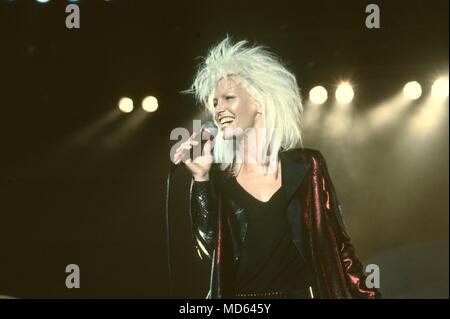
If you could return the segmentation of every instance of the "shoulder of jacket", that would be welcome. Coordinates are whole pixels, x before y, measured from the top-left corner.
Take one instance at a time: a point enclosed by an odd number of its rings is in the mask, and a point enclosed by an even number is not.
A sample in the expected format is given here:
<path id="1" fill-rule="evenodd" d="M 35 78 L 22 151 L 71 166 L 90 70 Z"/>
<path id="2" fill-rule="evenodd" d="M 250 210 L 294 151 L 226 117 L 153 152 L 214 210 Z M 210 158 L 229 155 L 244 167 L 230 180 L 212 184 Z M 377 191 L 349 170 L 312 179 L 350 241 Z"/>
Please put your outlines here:
<path id="1" fill-rule="evenodd" d="M 308 162 L 313 158 L 317 160 L 323 160 L 323 156 L 321 152 L 319 150 L 308 148 L 294 148 L 296 149 L 291 149 L 287 151 L 283 151 L 282 154 L 288 157 L 293 160 L 305 160 Z"/>

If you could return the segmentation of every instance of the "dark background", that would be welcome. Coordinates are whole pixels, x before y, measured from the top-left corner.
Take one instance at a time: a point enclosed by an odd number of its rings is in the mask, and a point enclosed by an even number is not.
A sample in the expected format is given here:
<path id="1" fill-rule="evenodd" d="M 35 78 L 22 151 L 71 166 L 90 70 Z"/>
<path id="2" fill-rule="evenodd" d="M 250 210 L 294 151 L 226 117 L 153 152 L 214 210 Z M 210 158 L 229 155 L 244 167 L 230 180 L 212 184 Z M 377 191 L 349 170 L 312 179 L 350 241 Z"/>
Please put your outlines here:
<path id="1" fill-rule="evenodd" d="M 306 101 L 309 88 L 319 83 L 332 90 L 340 79 L 352 79 L 357 94 L 353 106 L 361 116 L 400 91 L 405 81 L 418 79 L 427 91 L 436 74 L 448 74 L 448 0 L 368 1 L 146 1 L 142 0 L 80 1 L 81 29 L 65 28 L 65 1 L 52 0 L 45 5 L 30 1 L 0 1 L 0 294 L 14 297 L 63 298 L 94 297 L 169 298 L 165 249 L 164 208 L 165 179 L 169 165 L 170 131 L 179 125 L 192 129 L 191 119 L 199 118 L 200 110 L 191 97 L 178 92 L 190 86 L 199 57 L 228 34 L 236 40 L 245 39 L 268 46 L 296 75 Z M 448 297 L 448 98 L 439 124 L 430 135 L 404 135 L 404 119 L 397 119 L 390 128 L 374 133 L 362 143 L 354 130 L 338 138 L 326 129 L 335 125 L 318 122 L 305 128 L 304 146 L 320 150 L 324 154 L 346 214 L 346 222 L 360 257 L 365 263 L 376 262 L 381 268 L 381 290 L 386 297 Z M 174 175 L 172 215 L 173 262 L 176 297 L 205 297 L 209 267 L 198 260 L 192 243 L 187 212 L 189 177 L 186 171 L 180 170 Z M 81 289 L 65 288 L 65 265 L 76 263 L 81 267 Z M 370 3 L 379 4 L 381 11 L 381 29 L 365 28 L 365 7 Z M 139 109 L 140 100 L 147 95 L 155 95 L 159 101 L 158 112 L 147 114 Z M 117 102 L 122 95 L 133 98 L 136 110 L 126 115 L 117 109 Z"/>

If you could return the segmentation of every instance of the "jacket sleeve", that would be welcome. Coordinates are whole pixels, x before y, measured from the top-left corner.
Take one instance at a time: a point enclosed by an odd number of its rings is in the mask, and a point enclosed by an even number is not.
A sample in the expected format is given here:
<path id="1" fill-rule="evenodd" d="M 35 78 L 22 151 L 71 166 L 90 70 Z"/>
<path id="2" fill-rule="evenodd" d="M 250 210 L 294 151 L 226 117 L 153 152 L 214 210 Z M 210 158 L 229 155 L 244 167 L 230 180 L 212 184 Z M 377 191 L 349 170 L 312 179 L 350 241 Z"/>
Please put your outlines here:
<path id="1" fill-rule="evenodd" d="M 211 181 L 199 182 L 192 179 L 190 195 L 190 216 L 194 243 L 200 258 L 202 259 L 206 258 L 211 259 L 217 243 L 216 237 L 217 219 L 217 204 L 216 195 Z"/>
<path id="2" fill-rule="evenodd" d="M 342 266 L 346 279 L 347 284 L 349 291 L 353 298 L 362 299 L 376 299 L 381 298 L 381 295 L 377 289 L 367 287 L 366 282 L 366 276 L 363 270 L 363 265 L 356 255 L 355 250 L 351 242 L 350 237 L 347 232 L 343 220 L 343 210 L 338 199 L 331 179 L 327 167 L 325 160 L 321 154 L 319 157 L 323 181 L 323 189 L 327 207 L 329 219 L 336 235 L 336 239 L 338 247 Z"/>

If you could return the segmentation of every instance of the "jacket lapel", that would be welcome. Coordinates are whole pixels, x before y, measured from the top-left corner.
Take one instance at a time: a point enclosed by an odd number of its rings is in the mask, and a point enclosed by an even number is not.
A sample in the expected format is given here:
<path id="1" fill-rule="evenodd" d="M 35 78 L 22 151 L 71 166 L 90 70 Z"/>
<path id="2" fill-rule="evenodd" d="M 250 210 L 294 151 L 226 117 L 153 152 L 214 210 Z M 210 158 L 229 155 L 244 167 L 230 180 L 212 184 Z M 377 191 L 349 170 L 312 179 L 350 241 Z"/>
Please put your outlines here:
<path id="1" fill-rule="evenodd" d="M 296 149 L 296 152 L 292 151 L 282 152 L 280 153 L 282 172 L 282 182 L 285 189 L 285 194 L 287 199 L 290 200 L 303 181 L 306 173 L 310 165 L 307 165 L 302 156 L 294 157 L 295 154 L 299 155 L 300 150 Z"/>
<path id="2" fill-rule="evenodd" d="M 288 152 L 280 153 L 282 170 L 282 181 L 285 192 L 285 196 L 289 203 L 286 214 L 290 225 L 291 235 L 293 242 L 304 261 L 307 260 L 305 251 L 306 249 L 305 241 L 306 237 L 306 231 L 303 216 L 303 211 L 302 202 L 298 199 L 293 197 L 296 192 L 301 185 L 310 166 L 304 161 L 303 156 L 299 156 L 304 153 L 299 149 Z"/>

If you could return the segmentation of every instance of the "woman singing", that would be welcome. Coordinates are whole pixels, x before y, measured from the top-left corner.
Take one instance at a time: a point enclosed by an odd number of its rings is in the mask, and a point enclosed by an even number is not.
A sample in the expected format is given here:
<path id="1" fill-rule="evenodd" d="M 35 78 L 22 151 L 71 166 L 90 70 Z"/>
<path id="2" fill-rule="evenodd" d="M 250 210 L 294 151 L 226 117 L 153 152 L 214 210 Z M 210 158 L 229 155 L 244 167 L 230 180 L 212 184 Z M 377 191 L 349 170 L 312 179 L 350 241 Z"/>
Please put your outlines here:
<path id="1" fill-rule="evenodd" d="M 184 152 L 199 144 L 195 134 L 177 150 L 175 157 L 182 160 L 193 176 L 191 192 L 191 215 L 194 239 L 200 257 L 212 261 L 208 298 L 380 298 L 377 289 L 367 287 L 366 278 L 342 221 L 342 211 L 323 157 L 319 151 L 302 147 L 301 132 L 302 103 L 295 76 L 271 53 L 261 47 L 248 47 L 246 40 L 233 44 L 228 37 L 211 50 L 199 68 L 190 91 L 207 109 L 218 128 L 217 136 L 204 144 L 202 155 L 192 160 Z"/>

